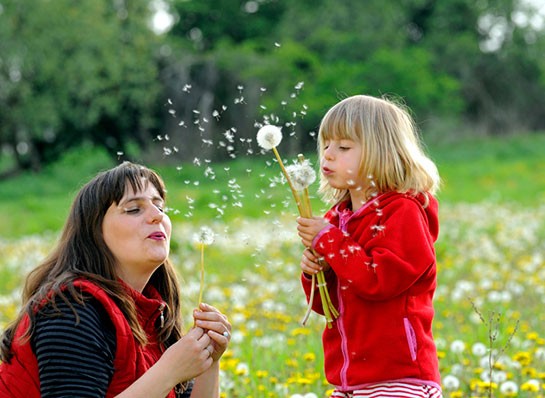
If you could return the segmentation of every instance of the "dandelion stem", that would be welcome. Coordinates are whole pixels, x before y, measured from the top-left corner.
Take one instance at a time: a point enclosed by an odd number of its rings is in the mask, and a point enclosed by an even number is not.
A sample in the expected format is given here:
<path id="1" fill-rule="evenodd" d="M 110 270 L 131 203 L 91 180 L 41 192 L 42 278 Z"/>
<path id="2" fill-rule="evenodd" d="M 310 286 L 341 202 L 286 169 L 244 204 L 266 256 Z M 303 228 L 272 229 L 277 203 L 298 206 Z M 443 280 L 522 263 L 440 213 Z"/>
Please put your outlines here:
<path id="1" fill-rule="evenodd" d="M 276 147 L 272 147 L 273 152 L 285 177 L 292 192 L 292 194 L 296 202 L 296 204 L 300 214 L 302 214 L 302 210 L 301 201 L 299 196 L 293 185 L 293 184 L 285 167 Z"/>
<path id="2" fill-rule="evenodd" d="M 200 285 L 198 302 L 198 306 L 202 303 L 204 287 L 204 246 L 206 246 L 202 243 L 200 244 L 201 254 L 200 275 Z"/>
<path id="3" fill-rule="evenodd" d="M 301 322 L 302 325 L 305 326 L 310 316 L 312 309 L 312 304 L 314 300 L 315 293 L 316 277 L 315 275 L 312 275 L 311 284 L 311 289 L 309 299 L 309 305 L 307 306 L 307 310 Z"/>

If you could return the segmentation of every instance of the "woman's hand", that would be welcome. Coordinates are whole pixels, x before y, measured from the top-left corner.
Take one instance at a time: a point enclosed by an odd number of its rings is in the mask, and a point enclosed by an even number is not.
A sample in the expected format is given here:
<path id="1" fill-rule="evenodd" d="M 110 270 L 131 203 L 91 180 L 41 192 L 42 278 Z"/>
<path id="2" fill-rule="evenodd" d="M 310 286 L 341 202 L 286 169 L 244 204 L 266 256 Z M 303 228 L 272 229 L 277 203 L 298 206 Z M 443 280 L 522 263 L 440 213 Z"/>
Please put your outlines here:
<path id="1" fill-rule="evenodd" d="M 139 378 L 115 398 L 154 398 L 165 397 L 178 383 L 196 378 L 201 375 L 209 373 L 209 369 L 213 368 L 214 360 L 212 356 L 213 350 L 213 344 L 209 335 L 201 327 L 195 327 L 166 350 L 158 361 Z M 219 370 L 215 370 L 210 389 L 218 390 L 217 385 L 219 385 L 217 374 Z M 217 395 L 207 393 L 201 397 L 217 397 Z"/>
<path id="2" fill-rule="evenodd" d="M 211 366 L 213 361 L 212 354 L 213 349 L 211 339 L 203 328 L 195 327 L 174 344 L 167 349 L 161 358 L 161 361 L 167 361 L 171 365 L 164 367 L 175 373 L 176 383 L 189 380 L 203 373 Z"/>
<path id="3" fill-rule="evenodd" d="M 231 334 L 231 325 L 228 320 L 227 317 L 214 307 L 205 303 L 201 303 L 198 309 L 193 312 L 196 326 L 205 330 L 210 339 L 210 343 L 213 349 L 211 356 L 214 361 L 218 361 L 226 350 L 230 340 Z"/>
<path id="4" fill-rule="evenodd" d="M 316 235 L 329 224 L 323 217 L 316 217 L 308 218 L 298 217 L 296 221 L 298 225 L 297 228 L 298 234 L 304 246 L 308 248 L 312 246 L 313 241 Z"/>

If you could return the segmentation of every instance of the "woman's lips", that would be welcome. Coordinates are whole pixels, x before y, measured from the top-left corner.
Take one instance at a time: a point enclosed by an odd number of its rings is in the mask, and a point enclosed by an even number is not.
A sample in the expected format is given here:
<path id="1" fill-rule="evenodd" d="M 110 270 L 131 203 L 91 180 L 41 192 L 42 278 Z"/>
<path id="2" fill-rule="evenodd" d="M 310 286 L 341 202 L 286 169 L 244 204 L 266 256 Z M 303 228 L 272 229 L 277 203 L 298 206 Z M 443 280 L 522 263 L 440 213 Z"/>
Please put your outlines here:
<path id="1" fill-rule="evenodd" d="M 166 236 L 163 232 L 154 232 L 148 236 L 149 239 L 158 240 L 163 240 L 167 237 Z"/>

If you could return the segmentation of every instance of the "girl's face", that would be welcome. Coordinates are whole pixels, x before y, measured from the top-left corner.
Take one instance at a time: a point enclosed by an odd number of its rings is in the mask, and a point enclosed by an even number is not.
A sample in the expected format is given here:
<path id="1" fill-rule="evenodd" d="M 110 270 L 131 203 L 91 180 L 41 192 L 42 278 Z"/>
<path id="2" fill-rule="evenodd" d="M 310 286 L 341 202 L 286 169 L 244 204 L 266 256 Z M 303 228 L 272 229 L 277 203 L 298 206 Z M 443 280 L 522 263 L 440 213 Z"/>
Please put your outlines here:
<path id="1" fill-rule="evenodd" d="M 164 202 L 154 185 L 150 183 L 144 183 L 144 190 L 135 193 L 129 185 L 128 190 L 120 201 L 111 205 L 105 214 L 102 226 L 103 237 L 105 242 L 117 261 L 119 275 L 124 281 L 137 290 L 143 288 L 151 275 L 167 258 L 169 253 L 171 230 L 171 222 L 169 218 L 164 212 Z"/>
<path id="2" fill-rule="evenodd" d="M 323 149 L 324 149 L 323 155 L 321 161 L 321 171 L 323 175 L 327 180 L 331 187 L 341 190 L 352 190 L 364 188 L 365 180 L 359 175 L 359 171 L 362 153 L 362 144 L 348 139 L 333 139 L 325 141 Z"/>

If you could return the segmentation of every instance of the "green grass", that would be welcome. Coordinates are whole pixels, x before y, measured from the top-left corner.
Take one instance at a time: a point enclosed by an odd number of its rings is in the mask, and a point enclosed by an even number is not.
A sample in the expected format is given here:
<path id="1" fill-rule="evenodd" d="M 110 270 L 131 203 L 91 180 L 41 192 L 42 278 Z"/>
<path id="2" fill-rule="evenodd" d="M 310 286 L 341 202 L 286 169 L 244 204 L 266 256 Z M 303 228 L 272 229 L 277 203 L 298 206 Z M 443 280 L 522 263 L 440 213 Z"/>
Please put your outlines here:
<path id="1" fill-rule="evenodd" d="M 545 174 L 542 170 L 545 156 L 545 133 L 507 137 L 468 139 L 431 146 L 428 151 L 437 164 L 444 183 L 438 197 L 441 202 L 448 203 L 492 201 L 500 203 L 514 202 L 528 207 L 545 200 Z M 280 173 L 271 156 L 242 157 L 230 162 L 203 165 L 185 164 L 181 166 L 165 165 L 156 165 L 169 190 L 169 205 L 173 210 L 170 214 L 174 222 L 194 220 L 205 221 L 219 219 L 225 222 L 233 222 L 238 219 L 259 218 L 271 213 L 276 214 L 280 211 L 295 212 L 287 186 L 277 182 L 271 184 L 271 180 L 278 180 Z M 0 182 L 0 238 L 12 238 L 51 231 L 56 232 L 62 227 L 71 202 L 77 190 L 97 172 L 116 164 L 105 152 L 85 146 L 64 156 L 59 162 L 46 168 L 40 174 L 26 173 L 16 178 Z M 316 213 L 326 208 L 316 196 L 312 202 Z M 310 159 L 315 163 L 315 154 L 309 154 Z"/>
<path id="2" fill-rule="evenodd" d="M 455 375 L 460 386 L 445 390 L 444 397 L 488 396 L 483 376 L 485 356 L 473 353 L 474 343 L 484 344 L 488 352 L 494 353 L 497 364 L 494 371 L 519 387 L 519 398 L 542 398 L 542 391 L 532 392 L 533 381 L 545 379 L 542 372 L 545 356 L 544 314 L 541 308 L 545 298 L 543 263 L 545 228 L 543 224 L 545 181 L 542 164 L 545 145 L 545 134 L 499 139 L 482 139 L 429 146 L 429 152 L 438 165 L 444 184 L 441 194 L 441 234 L 436 245 L 438 262 L 438 286 L 435 297 L 434 335 L 438 349 L 442 377 Z M 210 165 L 216 176 L 205 175 L 206 166 L 185 165 L 179 170 L 174 166 L 157 166 L 168 187 L 173 220 L 172 259 L 181 276 L 185 323 L 191 324 L 190 314 L 198 298 L 200 253 L 192 238 L 202 222 L 218 233 L 216 241 L 205 249 L 205 300 L 227 314 L 233 326 L 233 339 L 221 363 L 224 396 L 235 398 L 282 398 L 312 392 L 323 398 L 331 387 L 324 382 L 321 338 L 324 322 L 322 317 L 312 314 L 306 328 L 299 324 L 306 308 L 299 280 L 301 245 L 295 234 L 294 205 L 286 185 L 270 183 L 281 174 L 269 156 L 242 158 L 230 163 Z M 73 196 L 80 186 L 98 171 L 115 164 L 102 151 L 84 147 L 38 175 L 28 174 L 0 184 L 0 327 L 16 317 L 24 275 L 48 253 L 63 222 Z M 499 384 L 493 392 L 499 398 L 515 396 L 501 393 Z M 454 351 L 453 343 L 466 345 L 464 351 Z M 315 197 L 315 214 L 323 206 Z M 470 299 L 474 302 L 483 319 L 479 319 Z M 497 350 L 504 350 L 504 356 L 496 355 Z"/>

